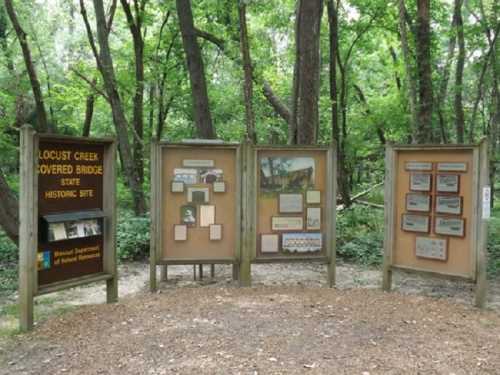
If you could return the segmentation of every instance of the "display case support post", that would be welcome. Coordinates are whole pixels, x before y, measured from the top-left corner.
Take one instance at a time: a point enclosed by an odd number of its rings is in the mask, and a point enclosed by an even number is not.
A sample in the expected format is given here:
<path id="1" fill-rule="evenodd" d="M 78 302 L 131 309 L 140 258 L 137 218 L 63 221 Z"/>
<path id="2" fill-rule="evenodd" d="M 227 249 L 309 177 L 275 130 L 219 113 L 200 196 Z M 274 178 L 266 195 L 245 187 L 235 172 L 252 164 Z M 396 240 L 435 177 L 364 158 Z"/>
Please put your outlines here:
<path id="1" fill-rule="evenodd" d="M 158 221 L 159 217 L 158 208 L 159 199 L 158 188 L 160 183 L 159 178 L 157 164 L 158 166 L 158 143 L 156 138 L 151 141 L 150 173 L 151 199 L 150 205 L 151 217 L 150 248 L 150 291 L 154 293 L 157 289 L 156 263 L 158 247 L 159 246 L 157 238 L 160 227 L 160 223 Z"/>
<path id="2" fill-rule="evenodd" d="M 104 209 L 106 216 L 107 227 L 105 225 L 104 246 L 104 258 L 105 271 L 114 277 L 106 281 L 106 295 L 107 303 L 113 303 L 118 301 L 118 280 L 116 256 L 116 219 L 117 215 L 116 202 L 116 143 L 114 142 L 107 147 L 104 156 L 104 168 L 106 175 L 103 181 Z"/>
<path id="3" fill-rule="evenodd" d="M 35 132 L 32 127 L 28 125 L 24 125 L 21 129 L 20 150 L 20 186 L 19 209 L 20 226 L 19 229 L 19 308 L 20 330 L 24 332 L 32 330 L 34 323 L 34 312 L 35 276 L 35 262 L 37 238 L 37 207 L 36 200 L 37 188 L 36 174 L 37 154 L 35 140 Z"/>
<path id="4" fill-rule="evenodd" d="M 251 286 L 251 257 L 253 252 L 252 248 L 253 240 L 252 236 L 254 235 L 253 228 L 253 207 L 255 200 L 255 182 L 253 179 L 253 161 L 254 157 L 253 153 L 253 149 L 250 141 L 246 140 L 242 145 L 242 165 L 241 169 L 242 173 L 242 222 L 241 237 L 242 241 L 240 262 L 239 277 L 240 285 L 246 287 Z"/>
<path id="5" fill-rule="evenodd" d="M 477 274 L 476 279 L 476 286 L 475 305 L 480 308 L 484 308 L 486 304 L 488 284 L 487 277 L 487 249 L 488 227 L 488 219 L 483 216 L 483 189 L 489 185 L 489 166 L 488 143 L 486 139 L 483 139 L 479 147 L 479 176 L 478 203 L 479 207 L 477 220 L 478 224 Z"/>
<path id="6" fill-rule="evenodd" d="M 336 280 L 336 202 L 337 180 L 337 156 L 336 154 L 337 150 L 335 142 L 334 140 L 327 154 L 328 155 L 327 180 L 327 187 L 328 191 L 326 205 L 327 203 L 327 218 L 328 228 L 327 235 L 328 277 L 328 286 L 331 287 L 335 286 Z"/>
<path id="7" fill-rule="evenodd" d="M 383 266 L 383 274 L 382 289 L 385 291 L 390 291 L 392 286 L 392 253 L 393 241 L 394 219 L 394 208 L 393 204 L 394 184 L 394 167 L 395 169 L 394 160 L 394 151 L 392 145 L 388 144 L 386 147 L 385 162 L 385 179 L 384 202 L 384 216 L 385 228 L 384 243 Z"/>

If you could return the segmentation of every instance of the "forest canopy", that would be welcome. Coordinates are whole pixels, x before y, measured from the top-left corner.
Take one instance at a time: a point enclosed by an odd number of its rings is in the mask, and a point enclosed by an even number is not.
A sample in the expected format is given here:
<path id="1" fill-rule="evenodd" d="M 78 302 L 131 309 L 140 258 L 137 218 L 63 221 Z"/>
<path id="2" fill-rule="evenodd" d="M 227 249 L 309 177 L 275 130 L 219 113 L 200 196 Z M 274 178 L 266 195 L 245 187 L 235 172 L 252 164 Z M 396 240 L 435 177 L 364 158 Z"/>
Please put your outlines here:
<path id="1" fill-rule="evenodd" d="M 444 143 L 473 143 L 486 136 L 490 139 L 491 178 L 495 177 L 499 140 L 500 114 L 498 36 L 500 30 L 499 3 L 493 0 L 394 0 L 390 1 L 366 0 L 68 0 L 0 0 L 0 190 L 0 224 L 11 239 L 17 240 L 17 189 L 19 128 L 28 122 L 39 131 L 82 136 L 114 136 L 118 138 L 121 174 L 120 204 L 142 217 L 147 211 L 149 146 L 153 138 L 174 141 L 190 138 L 218 138 L 229 141 L 249 140 L 257 143 L 327 144 L 334 140 L 338 147 L 340 201 L 349 206 L 353 192 L 364 186 L 382 181 L 385 142 Z"/>

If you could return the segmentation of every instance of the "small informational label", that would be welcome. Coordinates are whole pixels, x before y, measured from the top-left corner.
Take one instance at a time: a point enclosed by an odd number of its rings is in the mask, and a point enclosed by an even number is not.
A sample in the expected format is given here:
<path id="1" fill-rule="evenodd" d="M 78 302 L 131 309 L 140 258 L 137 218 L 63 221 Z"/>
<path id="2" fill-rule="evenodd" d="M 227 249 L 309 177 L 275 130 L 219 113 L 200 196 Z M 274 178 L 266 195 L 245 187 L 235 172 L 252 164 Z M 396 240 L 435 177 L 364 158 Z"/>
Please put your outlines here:
<path id="1" fill-rule="evenodd" d="M 467 170 L 467 163 L 465 162 L 441 162 L 437 164 L 437 170 L 440 172 L 466 172 Z"/>
<path id="2" fill-rule="evenodd" d="M 421 162 L 413 161 L 409 161 L 405 163 L 405 169 L 408 171 L 431 171 L 433 168 L 433 164 L 430 162 Z"/>
<path id="3" fill-rule="evenodd" d="M 214 160 L 204 160 L 190 159 L 186 159 L 184 160 L 183 161 L 183 166 L 186 167 L 196 168 L 201 167 L 213 167 L 214 165 Z"/>
<path id="4" fill-rule="evenodd" d="M 482 211 L 482 218 L 485 219 L 489 219 L 491 215 L 491 186 L 487 186 L 483 188 L 483 193 L 482 206 L 483 204 Z"/>
<path id="5" fill-rule="evenodd" d="M 416 255 L 417 257 L 447 261 L 447 240 L 445 239 L 430 238 L 424 237 L 416 237 Z"/>

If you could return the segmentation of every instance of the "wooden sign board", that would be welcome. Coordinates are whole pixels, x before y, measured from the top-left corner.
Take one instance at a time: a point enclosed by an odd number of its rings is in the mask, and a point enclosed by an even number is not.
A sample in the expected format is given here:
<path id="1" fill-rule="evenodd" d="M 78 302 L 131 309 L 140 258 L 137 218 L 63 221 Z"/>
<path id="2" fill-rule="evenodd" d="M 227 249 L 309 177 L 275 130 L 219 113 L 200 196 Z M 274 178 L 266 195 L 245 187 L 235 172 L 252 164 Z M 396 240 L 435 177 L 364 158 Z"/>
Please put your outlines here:
<path id="1" fill-rule="evenodd" d="M 151 216 L 151 270 L 150 287 L 152 291 L 157 288 L 156 267 L 161 265 L 165 270 L 168 265 L 179 264 L 232 264 L 236 268 L 239 254 L 241 222 L 240 218 L 241 166 L 240 148 L 238 144 L 209 143 L 182 143 L 152 142 L 151 151 L 152 166 Z"/>
<path id="2" fill-rule="evenodd" d="M 485 245 L 485 225 L 480 216 L 479 193 L 488 180 L 487 144 L 483 141 L 480 145 L 434 146 L 404 145 L 388 146 L 386 150 L 385 216 L 386 228 L 384 248 L 384 289 L 390 289 L 392 269 L 397 269 L 434 274 L 470 280 L 478 284 L 477 305 L 484 304 L 483 274 Z"/>
<path id="3" fill-rule="evenodd" d="M 107 280 L 108 302 L 117 301 L 117 291 L 115 235 L 116 229 L 115 204 L 115 167 L 116 145 L 113 139 L 94 139 L 40 134 L 36 134 L 29 126 L 24 126 L 22 132 L 21 156 L 20 213 L 21 220 L 20 233 L 20 285 L 21 329 L 26 330 L 32 329 L 33 319 L 32 305 L 34 296 L 96 281 Z M 35 270 L 34 275 L 27 270 Z"/>

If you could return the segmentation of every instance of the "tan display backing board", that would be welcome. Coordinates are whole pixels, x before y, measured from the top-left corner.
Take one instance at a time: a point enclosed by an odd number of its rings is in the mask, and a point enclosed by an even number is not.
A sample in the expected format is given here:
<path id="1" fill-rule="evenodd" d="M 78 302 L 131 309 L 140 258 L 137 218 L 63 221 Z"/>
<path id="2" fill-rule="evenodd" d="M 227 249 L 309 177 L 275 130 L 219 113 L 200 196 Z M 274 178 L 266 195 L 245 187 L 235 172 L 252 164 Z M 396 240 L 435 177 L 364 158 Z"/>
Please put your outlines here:
<path id="1" fill-rule="evenodd" d="M 256 258 L 263 257 L 267 258 L 278 257 L 312 257 L 327 256 L 327 243 L 325 234 L 327 223 L 326 217 L 327 207 L 327 172 L 327 163 L 328 149 L 322 150 L 281 150 L 257 150 L 256 170 L 257 174 L 257 227 Z M 305 189 L 300 192 L 303 194 L 303 212 L 299 214 L 295 213 L 279 213 L 279 191 L 272 193 L 261 191 L 261 184 L 262 174 L 260 171 L 261 159 L 267 157 L 301 158 L 299 157 L 310 158 L 314 159 L 314 177 L 313 184 L 309 189 Z M 281 250 L 282 240 L 279 241 L 279 251 L 275 253 L 261 253 L 261 236 L 264 234 L 279 234 L 281 238 L 283 233 L 290 233 L 288 232 L 299 233 L 322 233 L 322 250 L 314 252 L 295 253 L 285 252 Z M 281 231 L 272 230 L 272 217 L 298 217 L 303 217 L 303 230 Z M 307 207 L 321 207 L 321 230 L 306 230 L 307 220 Z M 306 199 L 306 190 L 319 190 L 321 193 L 321 200 L 320 204 L 307 204 Z M 283 193 L 297 192 L 295 191 L 284 190 Z"/>
<path id="2" fill-rule="evenodd" d="M 472 209 L 474 193 L 473 184 L 473 174 L 475 170 L 473 166 L 473 150 L 432 150 L 420 151 L 412 150 L 406 151 L 402 150 L 397 152 L 396 164 L 394 201 L 395 207 L 393 265 L 451 275 L 474 279 L 475 275 L 475 256 L 473 242 L 472 227 L 474 223 Z M 434 162 L 434 169 L 429 172 L 415 172 L 432 174 L 432 185 L 430 193 L 432 200 L 432 208 L 430 213 L 418 213 L 431 216 L 431 228 L 429 234 L 407 232 L 402 230 L 402 214 L 407 212 L 405 205 L 406 194 L 410 193 L 410 176 L 412 172 L 405 169 L 406 162 Z M 454 195 L 463 196 L 463 211 L 462 216 L 448 215 L 451 217 L 466 218 L 465 238 L 435 235 L 434 231 L 435 215 L 434 207 L 436 194 L 436 175 L 438 174 L 456 174 L 460 176 L 459 193 Z M 435 238 L 448 238 L 448 261 L 443 261 L 421 258 L 417 257 L 415 251 L 416 236 Z M 460 162 L 467 163 L 467 172 L 437 172 L 437 162 Z M 440 195 L 451 195 L 445 193 Z"/>
<path id="3" fill-rule="evenodd" d="M 193 261 L 235 258 L 237 250 L 237 231 L 239 230 L 237 216 L 238 194 L 237 159 L 237 148 L 219 147 L 215 145 L 210 147 L 175 145 L 160 145 L 160 161 L 161 185 L 160 192 L 161 218 L 161 240 L 160 261 L 179 260 Z M 195 226 L 188 226 L 187 241 L 174 241 L 174 225 L 181 224 L 181 206 L 194 204 L 187 201 L 187 190 L 190 185 L 185 185 L 183 193 L 171 193 L 171 186 L 174 176 L 174 169 L 181 168 L 195 169 L 191 167 L 183 167 L 183 160 L 214 160 L 214 166 L 209 169 L 222 169 L 226 192 L 214 193 L 212 184 L 197 184 L 192 186 L 209 188 L 209 202 L 203 204 L 215 206 L 215 224 L 222 224 L 222 240 L 211 241 L 209 237 L 210 227 L 200 227 L 200 205 L 197 206 L 197 222 Z"/>

